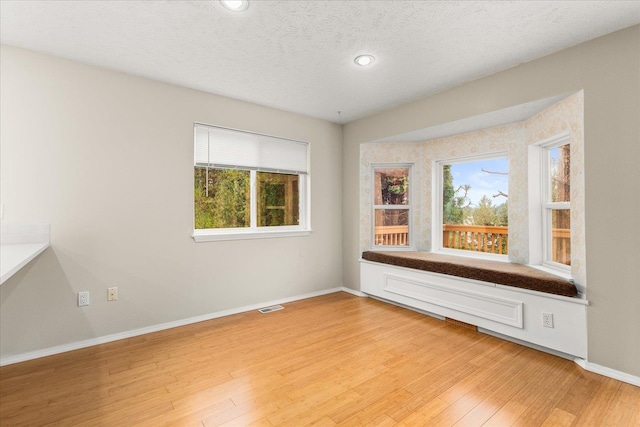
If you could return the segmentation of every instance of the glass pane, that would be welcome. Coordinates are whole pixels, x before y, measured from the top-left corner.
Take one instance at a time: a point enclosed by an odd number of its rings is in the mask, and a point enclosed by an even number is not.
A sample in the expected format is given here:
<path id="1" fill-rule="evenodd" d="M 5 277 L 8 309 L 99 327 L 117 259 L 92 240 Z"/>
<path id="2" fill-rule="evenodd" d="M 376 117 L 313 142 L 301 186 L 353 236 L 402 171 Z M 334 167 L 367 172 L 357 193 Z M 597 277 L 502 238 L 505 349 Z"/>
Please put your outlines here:
<path id="1" fill-rule="evenodd" d="M 566 202 L 570 201 L 570 145 L 569 144 L 550 149 L 550 174 L 551 202 Z"/>
<path id="2" fill-rule="evenodd" d="M 442 165 L 442 218 L 443 222 L 442 247 L 454 249 L 506 255 L 508 251 L 508 157 L 498 157 Z"/>
<path id="3" fill-rule="evenodd" d="M 409 168 L 376 168 L 374 171 L 374 205 L 409 205 Z"/>
<path id="4" fill-rule="evenodd" d="M 571 265 L 571 247 L 570 224 L 570 209 L 566 209 L 562 210 L 551 210 L 552 226 L 551 235 L 551 261 L 567 265 Z"/>
<path id="5" fill-rule="evenodd" d="M 409 213 L 408 209 L 375 209 L 375 226 L 374 245 L 378 246 L 382 245 L 397 246 L 409 246 L 409 240 L 408 235 Z"/>
<path id="6" fill-rule="evenodd" d="M 195 229 L 250 227 L 250 172 L 241 170 L 211 169 L 194 167 L 194 201 Z"/>
<path id="7" fill-rule="evenodd" d="M 259 227 L 299 225 L 299 175 L 257 172 L 257 224 Z"/>
<path id="8" fill-rule="evenodd" d="M 460 163 L 444 164 L 442 170 L 442 216 L 444 224 L 461 224 L 483 226 L 508 226 L 508 157 L 483 159 Z"/>

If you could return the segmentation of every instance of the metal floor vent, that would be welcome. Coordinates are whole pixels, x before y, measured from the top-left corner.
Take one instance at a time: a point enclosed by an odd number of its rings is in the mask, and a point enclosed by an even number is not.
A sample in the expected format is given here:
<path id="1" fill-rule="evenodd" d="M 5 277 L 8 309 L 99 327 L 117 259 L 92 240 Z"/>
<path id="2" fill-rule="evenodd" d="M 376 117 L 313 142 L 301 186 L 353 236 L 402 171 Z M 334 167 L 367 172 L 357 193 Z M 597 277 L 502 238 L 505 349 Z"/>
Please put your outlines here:
<path id="1" fill-rule="evenodd" d="M 284 307 L 280 305 L 276 305 L 268 307 L 267 307 L 257 310 L 263 314 L 275 311 L 282 310 Z"/>

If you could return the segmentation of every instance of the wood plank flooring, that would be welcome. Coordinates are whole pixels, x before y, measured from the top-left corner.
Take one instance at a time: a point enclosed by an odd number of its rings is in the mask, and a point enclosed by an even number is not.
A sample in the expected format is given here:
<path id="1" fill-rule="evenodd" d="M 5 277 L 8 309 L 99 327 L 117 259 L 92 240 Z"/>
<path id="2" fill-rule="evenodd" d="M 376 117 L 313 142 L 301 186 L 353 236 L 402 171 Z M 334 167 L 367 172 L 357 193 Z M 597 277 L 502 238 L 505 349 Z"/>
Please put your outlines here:
<path id="1" fill-rule="evenodd" d="M 0 425 L 5 426 L 272 426 L 292 427 L 307 426 L 640 426 L 640 388 L 582 370 L 575 363 L 385 303 L 341 292 L 287 304 L 283 310 L 265 314 L 249 312 L 0 368 Z"/>

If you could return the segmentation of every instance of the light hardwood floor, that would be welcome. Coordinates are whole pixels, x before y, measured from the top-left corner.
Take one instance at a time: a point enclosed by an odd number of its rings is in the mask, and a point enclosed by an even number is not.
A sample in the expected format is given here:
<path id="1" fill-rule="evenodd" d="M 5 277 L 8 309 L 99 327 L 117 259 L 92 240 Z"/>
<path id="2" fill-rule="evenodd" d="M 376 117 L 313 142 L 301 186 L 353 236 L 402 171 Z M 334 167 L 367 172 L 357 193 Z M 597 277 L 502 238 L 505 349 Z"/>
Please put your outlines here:
<path id="1" fill-rule="evenodd" d="M 391 425 L 412 426 L 511 426 L 640 426 L 640 388 L 582 370 L 575 363 L 385 303 L 340 292 L 284 305 L 286 309 L 267 314 L 245 313 L 0 368 L 0 425 L 175 426 L 330 426 Z"/>

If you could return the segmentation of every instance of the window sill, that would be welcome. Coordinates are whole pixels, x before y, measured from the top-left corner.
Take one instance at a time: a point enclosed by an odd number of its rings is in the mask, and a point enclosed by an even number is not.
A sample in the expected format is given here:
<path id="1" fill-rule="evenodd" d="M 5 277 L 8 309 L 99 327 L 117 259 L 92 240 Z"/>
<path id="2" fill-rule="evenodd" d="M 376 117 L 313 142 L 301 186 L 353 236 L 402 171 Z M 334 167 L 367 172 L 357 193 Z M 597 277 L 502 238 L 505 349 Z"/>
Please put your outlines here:
<path id="1" fill-rule="evenodd" d="M 308 230 L 297 229 L 295 230 L 270 230 L 266 231 L 246 230 L 235 230 L 232 232 L 225 231 L 223 232 L 211 230 L 195 230 L 192 236 L 195 242 L 199 243 L 204 242 L 219 241 L 238 240 L 287 237 L 292 237 L 307 236 L 311 234 L 312 230 L 308 229 Z"/>
<path id="2" fill-rule="evenodd" d="M 534 265 L 530 264 L 527 266 L 537 269 L 557 276 L 567 280 L 572 280 L 572 276 L 569 270 L 563 270 L 556 268 L 554 268 L 544 264 L 536 264 Z"/>
<path id="3" fill-rule="evenodd" d="M 537 269 L 548 273 L 572 282 L 576 287 L 578 291 L 578 298 L 586 301 L 586 288 L 585 286 L 574 281 L 570 271 L 565 269 L 555 268 L 546 264 L 527 264 L 529 267 Z"/>
<path id="4" fill-rule="evenodd" d="M 449 249 L 444 248 L 434 251 L 434 253 L 464 257 L 476 259 L 497 261 L 504 262 L 509 262 L 508 255 L 495 254 L 482 252 L 472 251 L 467 250 Z"/>
<path id="5" fill-rule="evenodd" d="M 374 246 L 369 249 L 371 251 L 416 251 L 415 247 L 403 246 L 381 245 L 376 245 L 378 246 Z"/>

